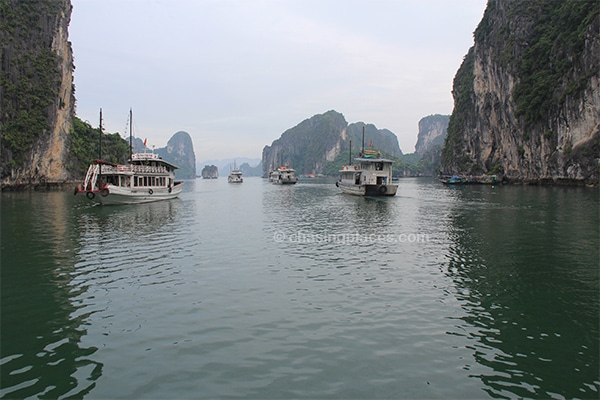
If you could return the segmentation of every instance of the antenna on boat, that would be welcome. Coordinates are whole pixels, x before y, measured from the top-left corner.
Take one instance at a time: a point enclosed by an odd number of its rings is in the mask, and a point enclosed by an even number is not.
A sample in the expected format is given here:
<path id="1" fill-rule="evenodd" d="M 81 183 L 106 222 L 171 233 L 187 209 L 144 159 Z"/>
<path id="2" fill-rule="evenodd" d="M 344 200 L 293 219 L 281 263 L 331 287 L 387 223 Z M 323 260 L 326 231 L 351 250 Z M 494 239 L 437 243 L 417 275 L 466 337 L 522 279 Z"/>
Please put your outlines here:
<path id="1" fill-rule="evenodd" d="M 133 130 L 132 121 L 132 110 L 130 107 L 129 120 L 130 125 L 129 130 L 130 137 L 129 140 L 129 159 L 130 165 L 132 162 L 132 128 Z"/>
<path id="2" fill-rule="evenodd" d="M 363 124 L 362 131 L 362 148 L 361 153 L 364 157 L 364 142 L 365 128 Z"/>
<path id="3" fill-rule="evenodd" d="M 349 164 L 347 165 L 351 165 L 352 163 L 352 141 L 350 138 L 349 145 Z"/>

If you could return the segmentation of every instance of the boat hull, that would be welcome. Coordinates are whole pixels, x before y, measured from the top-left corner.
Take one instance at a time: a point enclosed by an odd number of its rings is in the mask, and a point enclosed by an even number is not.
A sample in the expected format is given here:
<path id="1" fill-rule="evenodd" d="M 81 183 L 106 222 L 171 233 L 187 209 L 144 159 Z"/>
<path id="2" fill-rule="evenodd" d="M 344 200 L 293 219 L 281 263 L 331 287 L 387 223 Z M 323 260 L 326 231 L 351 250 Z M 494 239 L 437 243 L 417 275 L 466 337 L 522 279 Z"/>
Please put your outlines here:
<path id="1" fill-rule="evenodd" d="M 293 178 L 295 179 L 283 179 L 273 180 L 272 182 L 273 184 L 284 185 L 288 185 L 295 184 L 297 183 L 297 179 Z"/>
<path id="2" fill-rule="evenodd" d="M 341 189 L 343 193 L 361 196 L 394 196 L 397 191 L 398 185 L 393 184 L 383 185 L 373 185 L 349 184 L 341 182 L 337 182 L 336 185 Z"/>
<path id="3" fill-rule="evenodd" d="M 141 204 L 172 199 L 178 197 L 182 190 L 183 186 L 183 182 L 177 182 L 170 192 L 168 188 L 137 188 L 133 189 L 110 185 L 104 191 L 94 192 L 87 192 L 88 199 L 95 201 L 103 205 Z M 93 193 L 93 196 L 89 194 Z"/>

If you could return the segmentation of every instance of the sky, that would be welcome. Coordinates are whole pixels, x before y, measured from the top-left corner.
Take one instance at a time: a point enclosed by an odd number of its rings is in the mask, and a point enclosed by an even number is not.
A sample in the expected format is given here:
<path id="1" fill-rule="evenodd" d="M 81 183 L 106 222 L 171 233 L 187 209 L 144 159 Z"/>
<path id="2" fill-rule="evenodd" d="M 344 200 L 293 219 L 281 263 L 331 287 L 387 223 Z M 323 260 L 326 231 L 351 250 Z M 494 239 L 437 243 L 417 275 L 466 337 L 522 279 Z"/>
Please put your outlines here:
<path id="1" fill-rule="evenodd" d="M 332 110 L 342 113 L 348 123 L 367 122 L 394 132 L 404 153 L 414 153 L 420 119 L 432 114 L 451 114 L 453 108 L 452 81 L 467 51 L 473 44 L 473 33 L 483 15 L 487 0 L 72 0 L 73 8 L 69 30 L 75 65 L 74 77 L 77 117 L 98 127 L 100 107 L 103 111 L 104 131 L 128 136 L 128 114 L 133 109 L 133 136 L 148 140 L 148 147 L 164 148 L 174 132 L 185 131 L 191 135 L 197 160 L 222 159 L 239 157 L 260 158 L 264 147 L 307 118 Z"/>

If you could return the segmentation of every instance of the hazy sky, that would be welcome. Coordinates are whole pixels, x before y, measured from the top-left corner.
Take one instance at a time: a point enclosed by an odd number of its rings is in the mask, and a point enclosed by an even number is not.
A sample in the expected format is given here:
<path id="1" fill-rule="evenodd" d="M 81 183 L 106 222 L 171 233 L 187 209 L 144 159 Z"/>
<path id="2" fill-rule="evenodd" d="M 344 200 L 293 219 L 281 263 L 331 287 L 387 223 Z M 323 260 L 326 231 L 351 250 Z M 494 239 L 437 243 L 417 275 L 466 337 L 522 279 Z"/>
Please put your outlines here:
<path id="1" fill-rule="evenodd" d="M 72 0 L 73 7 L 69 35 L 74 50 L 77 115 L 97 127 L 99 108 L 103 109 L 105 131 L 125 134 L 129 109 L 133 108 L 134 136 L 148 139 L 148 146 L 163 147 L 175 132 L 185 130 L 192 136 L 197 160 L 243 157 L 261 158 L 262 148 L 305 119 L 332 109 L 342 113 L 349 123 L 364 121 L 395 132 L 404 153 L 414 152 L 419 119 L 432 114 L 451 114 L 453 106 L 452 79 L 473 42 L 473 32 L 481 19 L 487 0 Z"/>

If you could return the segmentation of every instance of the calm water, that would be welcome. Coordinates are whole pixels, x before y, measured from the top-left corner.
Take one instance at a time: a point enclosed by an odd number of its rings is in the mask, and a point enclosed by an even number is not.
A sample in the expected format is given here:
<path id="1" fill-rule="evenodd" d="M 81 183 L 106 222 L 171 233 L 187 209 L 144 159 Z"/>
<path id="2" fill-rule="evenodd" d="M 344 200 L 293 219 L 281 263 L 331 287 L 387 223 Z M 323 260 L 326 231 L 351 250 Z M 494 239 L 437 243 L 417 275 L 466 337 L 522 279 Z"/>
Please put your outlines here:
<path id="1" fill-rule="evenodd" d="M 179 200 L 134 206 L 97 207 L 69 192 L 1 194 L 1 367 L 0 398 L 133 398 L 382 399 L 413 398 L 599 398 L 599 357 L 599 193 L 598 189 L 531 187 L 446 187 L 429 179 L 401 179 L 397 197 L 373 200 L 340 194 L 331 181 L 307 180 L 290 187 L 275 186 L 259 178 L 247 178 L 242 185 L 230 185 L 223 179 L 189 181 Z"/>

